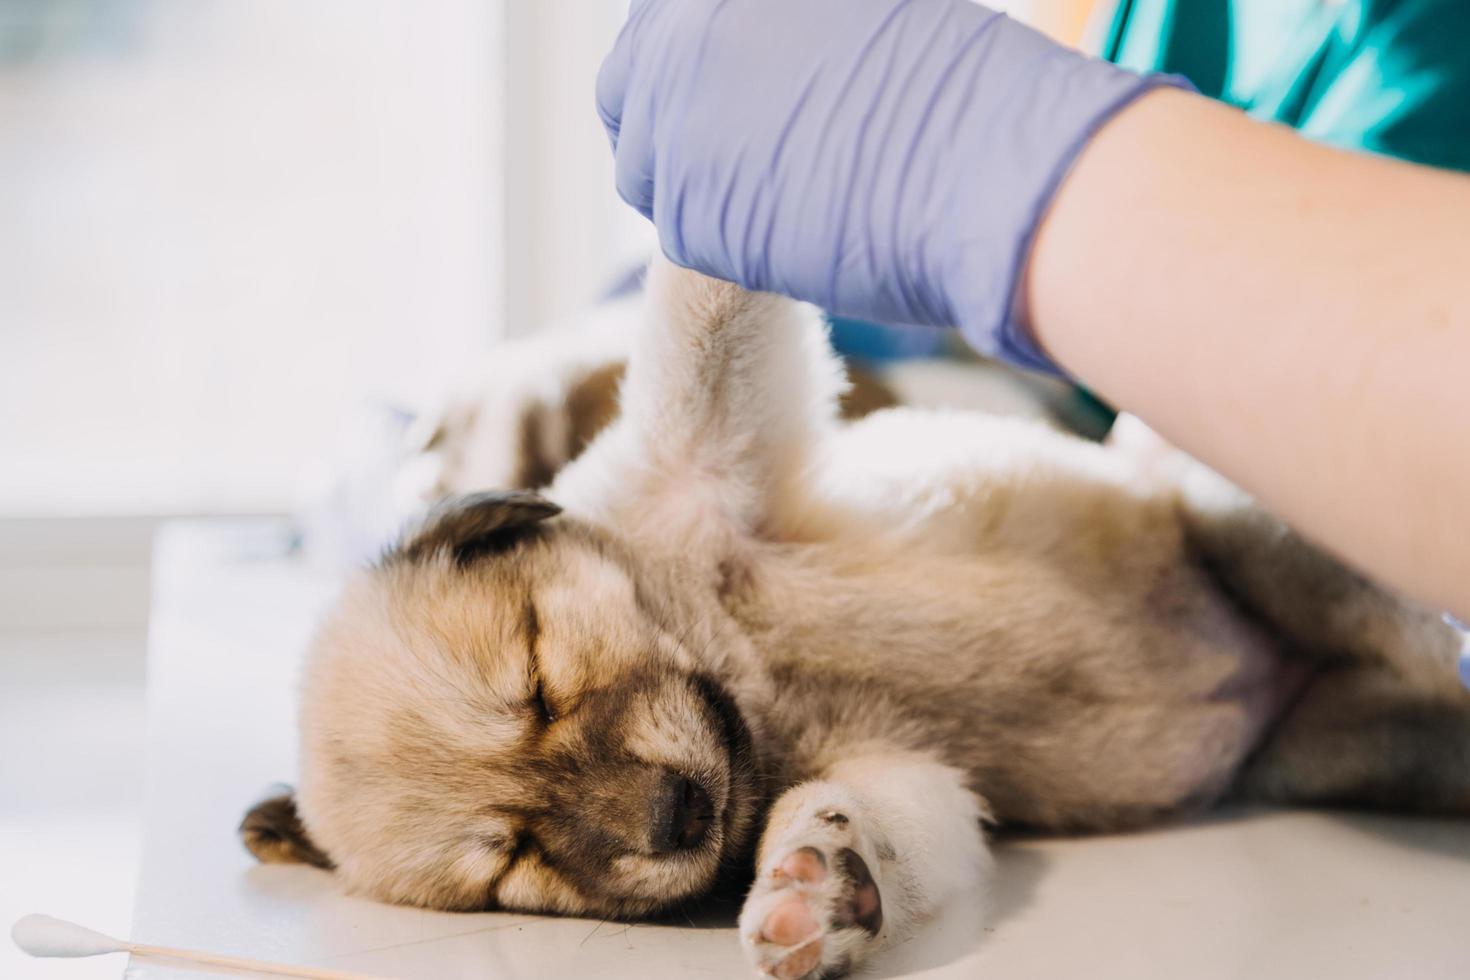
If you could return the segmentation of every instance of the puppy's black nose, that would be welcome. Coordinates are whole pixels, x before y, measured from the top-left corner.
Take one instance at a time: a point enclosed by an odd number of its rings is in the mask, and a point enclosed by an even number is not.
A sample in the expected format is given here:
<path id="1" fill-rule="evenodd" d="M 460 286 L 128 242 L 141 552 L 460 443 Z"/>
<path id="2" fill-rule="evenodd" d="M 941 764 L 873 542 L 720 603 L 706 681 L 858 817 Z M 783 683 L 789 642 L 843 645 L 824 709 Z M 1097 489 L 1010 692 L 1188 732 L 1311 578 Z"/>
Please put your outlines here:
<path id="1" fill-rule="evenodd" d="M 703 840 L 714 817 L 712 803 L 706 790 L 698 783 L 682 776 L 670 774 L 663 782 L 661 790 L 652 808 L 651 847 L 655 853 L 666 854 L 677 850 L 693 848 Z"/>

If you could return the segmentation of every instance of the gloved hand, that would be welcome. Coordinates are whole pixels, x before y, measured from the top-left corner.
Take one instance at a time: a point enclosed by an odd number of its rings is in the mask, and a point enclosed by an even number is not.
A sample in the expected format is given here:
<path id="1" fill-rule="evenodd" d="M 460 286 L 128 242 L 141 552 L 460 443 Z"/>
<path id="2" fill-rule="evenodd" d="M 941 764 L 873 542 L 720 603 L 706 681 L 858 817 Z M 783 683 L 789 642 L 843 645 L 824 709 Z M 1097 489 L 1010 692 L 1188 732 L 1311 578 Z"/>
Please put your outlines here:
<path id="1" fill-rule="evenodd" d="M 1118 110 L 1157 84 L 1184 84 L 1162 76 L 1142 77 L 1080 55 L 987 8 L 962 0 L 634 0 L 633 10 L 598 78 L 597 104 L 614 146 L 617 187 L 623 198 L 655 222 L 663 250 L 675 262 L 743 285 L 806 299 L 841 315 L 893 323 L 958 325 L 976 349 L 1027 367 L 1052 368 L 1015 311 L 1019 282 L 1036 227 L 1063 176 L 1088 138 Z"/>

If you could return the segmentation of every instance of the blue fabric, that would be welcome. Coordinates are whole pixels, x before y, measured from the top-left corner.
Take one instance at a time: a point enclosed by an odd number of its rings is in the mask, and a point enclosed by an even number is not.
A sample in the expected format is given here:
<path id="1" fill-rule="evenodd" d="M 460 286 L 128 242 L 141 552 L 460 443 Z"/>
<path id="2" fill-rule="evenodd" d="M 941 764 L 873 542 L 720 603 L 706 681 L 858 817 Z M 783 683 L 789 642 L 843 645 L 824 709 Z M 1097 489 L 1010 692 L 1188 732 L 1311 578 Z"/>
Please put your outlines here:
<path id="1" fill-rule="evenodd" d="M 1459 663 L 1459 673 L 1461 681 L 1466 687 L 1470 689 L 1470 627 L 1449 613 L 1445 613 L 1443 618 L 1450 625 L 1460 631 L 1462 639 L 1462 646 Z"/>

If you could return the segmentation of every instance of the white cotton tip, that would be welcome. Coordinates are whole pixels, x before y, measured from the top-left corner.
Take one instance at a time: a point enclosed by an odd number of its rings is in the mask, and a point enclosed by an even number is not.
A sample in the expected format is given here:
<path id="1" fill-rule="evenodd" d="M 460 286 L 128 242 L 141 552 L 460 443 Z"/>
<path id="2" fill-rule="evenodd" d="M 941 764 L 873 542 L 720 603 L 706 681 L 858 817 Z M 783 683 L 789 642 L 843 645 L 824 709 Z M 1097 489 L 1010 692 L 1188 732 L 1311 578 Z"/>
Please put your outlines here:
<path id="1" fill-rule="evenodd" d="M 126 944 L 114 938 L 79 925 L 42 914 L 30 914 L 16 921 L 11 930 L 12 939 L 23 951 L 34 957 L 86 957 L 127 950 Z"/>

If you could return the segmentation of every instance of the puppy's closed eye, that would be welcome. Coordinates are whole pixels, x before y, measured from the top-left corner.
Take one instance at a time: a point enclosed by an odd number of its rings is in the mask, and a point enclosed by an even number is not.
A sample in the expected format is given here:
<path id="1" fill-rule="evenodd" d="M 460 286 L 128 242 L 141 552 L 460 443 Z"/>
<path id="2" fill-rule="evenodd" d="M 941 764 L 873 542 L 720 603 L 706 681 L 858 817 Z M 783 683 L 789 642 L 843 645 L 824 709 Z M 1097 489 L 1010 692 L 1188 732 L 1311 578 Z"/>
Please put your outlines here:
<path id="1" fill-rule="evenodd" d="M 549 724 L 555 720 L 556 714 L 546 693 L 545 683 L 537 650 L 537 645 L 540 635 L 540 621 L 538 612 L 534 602 L 527 600 L 522 611 L 522 627 L 525 634 L 528 651 L 528 672 L 531 692 L 528 705 L 542 723 Z"/>
<path id="2" fill-rule="evenodd" d="M 539 675 L 533 677 L 534 688 L 530 704 L 532 709 L 543 723 L 550 724 L 557 719 L 557 714 L 547 696 L 544 682 Z"/>

